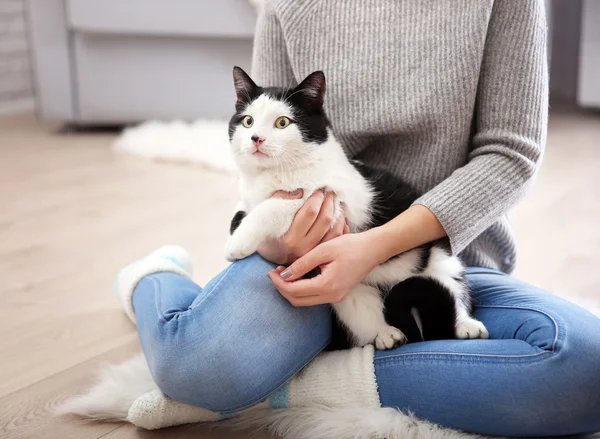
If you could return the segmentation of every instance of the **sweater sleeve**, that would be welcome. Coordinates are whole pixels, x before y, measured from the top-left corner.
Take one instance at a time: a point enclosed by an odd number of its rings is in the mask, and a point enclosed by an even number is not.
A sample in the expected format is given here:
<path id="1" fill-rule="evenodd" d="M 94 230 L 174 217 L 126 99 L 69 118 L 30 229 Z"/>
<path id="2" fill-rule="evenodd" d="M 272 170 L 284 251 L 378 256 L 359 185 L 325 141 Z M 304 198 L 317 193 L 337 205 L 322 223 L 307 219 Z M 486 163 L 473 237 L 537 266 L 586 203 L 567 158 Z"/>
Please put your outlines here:
<path id="1" fill-rule="evenodd" d="M 254 45 L 252 61 L 252 77 L 258 85 L 269 86 L 289 87 L 297 85 L 294 76 L 287 53 L 286 45 L 282 29 L 274 10 L 273 2 L 266 0 L 264 5 L 261 9 L 257 21 L 254 39 Z"/>
<path id="2" fill-rule="evenodd" d="M 480 73 L 474 120 L 474 135 L 467 163 L 415 202 L 428 208 L 434 213 L 446 231 L 454 254 L 458 254 L 473 240 L 506 213 L 524 193 L 538 170 L 545 145 L 548 113 L 548 80 L 546 46 L 546 26 L 543 1 L 495 0 L 489 23 Z"/>

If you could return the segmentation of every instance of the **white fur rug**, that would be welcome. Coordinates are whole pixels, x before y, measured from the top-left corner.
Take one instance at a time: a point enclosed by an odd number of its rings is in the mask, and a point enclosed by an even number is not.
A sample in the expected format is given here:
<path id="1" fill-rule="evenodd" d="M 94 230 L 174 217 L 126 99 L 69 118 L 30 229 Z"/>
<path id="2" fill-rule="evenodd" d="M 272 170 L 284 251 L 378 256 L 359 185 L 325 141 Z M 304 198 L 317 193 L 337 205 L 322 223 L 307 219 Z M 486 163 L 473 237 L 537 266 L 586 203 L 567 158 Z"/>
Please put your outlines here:
<path id="1" fill-rule="evenodd" d="M 117 138 L 113 147 L 116 151 L 155 160 L 179 163 L 188 163 L 197 164 L 209 169 L 222 172 L 234 172 L 236 168 L 231 155 L 228 136 L 228 123 L 223 121 L 215 121 L 199 120 L 192 123 L 178 121 L 168 122 L 150 121 L 134 127 L 128 128 Z"/>

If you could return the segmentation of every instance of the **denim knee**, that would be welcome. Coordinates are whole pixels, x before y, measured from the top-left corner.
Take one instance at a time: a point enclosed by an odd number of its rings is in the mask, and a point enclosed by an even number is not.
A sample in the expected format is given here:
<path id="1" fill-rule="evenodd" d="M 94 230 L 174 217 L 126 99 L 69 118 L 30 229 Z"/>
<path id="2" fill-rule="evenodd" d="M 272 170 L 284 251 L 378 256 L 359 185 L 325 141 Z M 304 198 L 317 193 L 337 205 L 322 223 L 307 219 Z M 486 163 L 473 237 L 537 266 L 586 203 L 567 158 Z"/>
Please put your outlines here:
<path id="1" fill-rule="evenodd" d="M 156 355 L 149 362 L 154 380 L 165 394 L 178 401 L 223 413 L 228 413 L 247 408 L 264 400 L 320 352 L 330 340 L 330 312 L 325 306 L 303 310 L 304 330 L 295 325 L 287 325 L 285 321 L 276 319 L 252 321 L 252 316 L 247 317 L 252 326 L 238 333 L 239 329 L 231 328 L 215 331 L 209 343 L 195 347 L 184 346 L 166 337 L 154 350 Z"/>
<path id="2" fill-rule="evenodd" d="M 561 401 L 562 406 L 561 415 L 566 419 L 575 419 L 581 427 L 580 433 L 594 433 L 600 431 L 600 319 L 590 315 L 580 320 L 571 322 L 572 327 L 567 328 L 567 343 L 564 349 L 557 355 L 560 361 L 564 382 L 561 386 L 557 386 L 555 397 Z M 583 309 L 580 316 L 583 317 Z"/>
<path id="3" fill-rule="evenodd" d="M 580 434 L 600 432 L 600 319 L 571 303 L 563 307 L 563 313 L 557 314 L 559 333 L 553 355 L 541 367 L 541 373 L 548 381 L 540 384 L 546 387 L 544 396 L 533 409 L 541 411 L 548 426 L 547 434 L 558 435 L 579 433 Z"/>

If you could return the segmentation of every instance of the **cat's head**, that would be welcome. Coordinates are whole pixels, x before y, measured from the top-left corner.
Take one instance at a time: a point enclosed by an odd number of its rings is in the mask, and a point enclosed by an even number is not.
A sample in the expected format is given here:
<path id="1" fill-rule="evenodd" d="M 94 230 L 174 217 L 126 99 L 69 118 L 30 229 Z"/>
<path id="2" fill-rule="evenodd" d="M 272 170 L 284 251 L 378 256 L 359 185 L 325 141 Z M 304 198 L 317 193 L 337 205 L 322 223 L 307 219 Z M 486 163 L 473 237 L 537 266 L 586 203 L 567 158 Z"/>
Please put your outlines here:
<path id="1" fill-rule="evenodd" d="M 329 123 L 323 108 L 325 89 L 325 77 L 322 71 L 313 72 L 296 87 L 289 89 L 257 86 L 251 78 L 239 67 L 234 67 L 233 72 L 234 84 L 237 98 L 235 115 L 231 118 L 229 126 L 229 137 L 236 160 L 241 167 L 260 169 L 271 168 L 292 168 L 303 165 L 315 160 L 315 152 L 328 138 Z"/>

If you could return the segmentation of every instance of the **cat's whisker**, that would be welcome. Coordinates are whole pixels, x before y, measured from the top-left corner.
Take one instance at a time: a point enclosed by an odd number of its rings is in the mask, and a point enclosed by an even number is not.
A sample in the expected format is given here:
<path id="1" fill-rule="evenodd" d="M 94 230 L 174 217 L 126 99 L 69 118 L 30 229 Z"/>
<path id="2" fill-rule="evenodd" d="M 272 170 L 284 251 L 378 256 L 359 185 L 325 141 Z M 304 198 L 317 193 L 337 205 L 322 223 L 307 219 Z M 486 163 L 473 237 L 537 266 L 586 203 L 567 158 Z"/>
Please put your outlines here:
<path id="1" fill-rule="evenodd" d="M 297 90 L 292 93 L 288 96 L 287 95 L 286 100 L 290 99 L 293 96 L 298 93 L 301 93 L 306 91 L 302 89 L 299 90 Z"/>
<path id="2" fill-rule="evenodd" d="M 283 101 L 285 102 L 287 98 L 289 92 L 293 90 L 292 87 L 293 84 L 295 80 L 294 78 L 291 78 L 289 82 L 288 81 L 288 85 L 285 90 L 282 100 Z"/>

